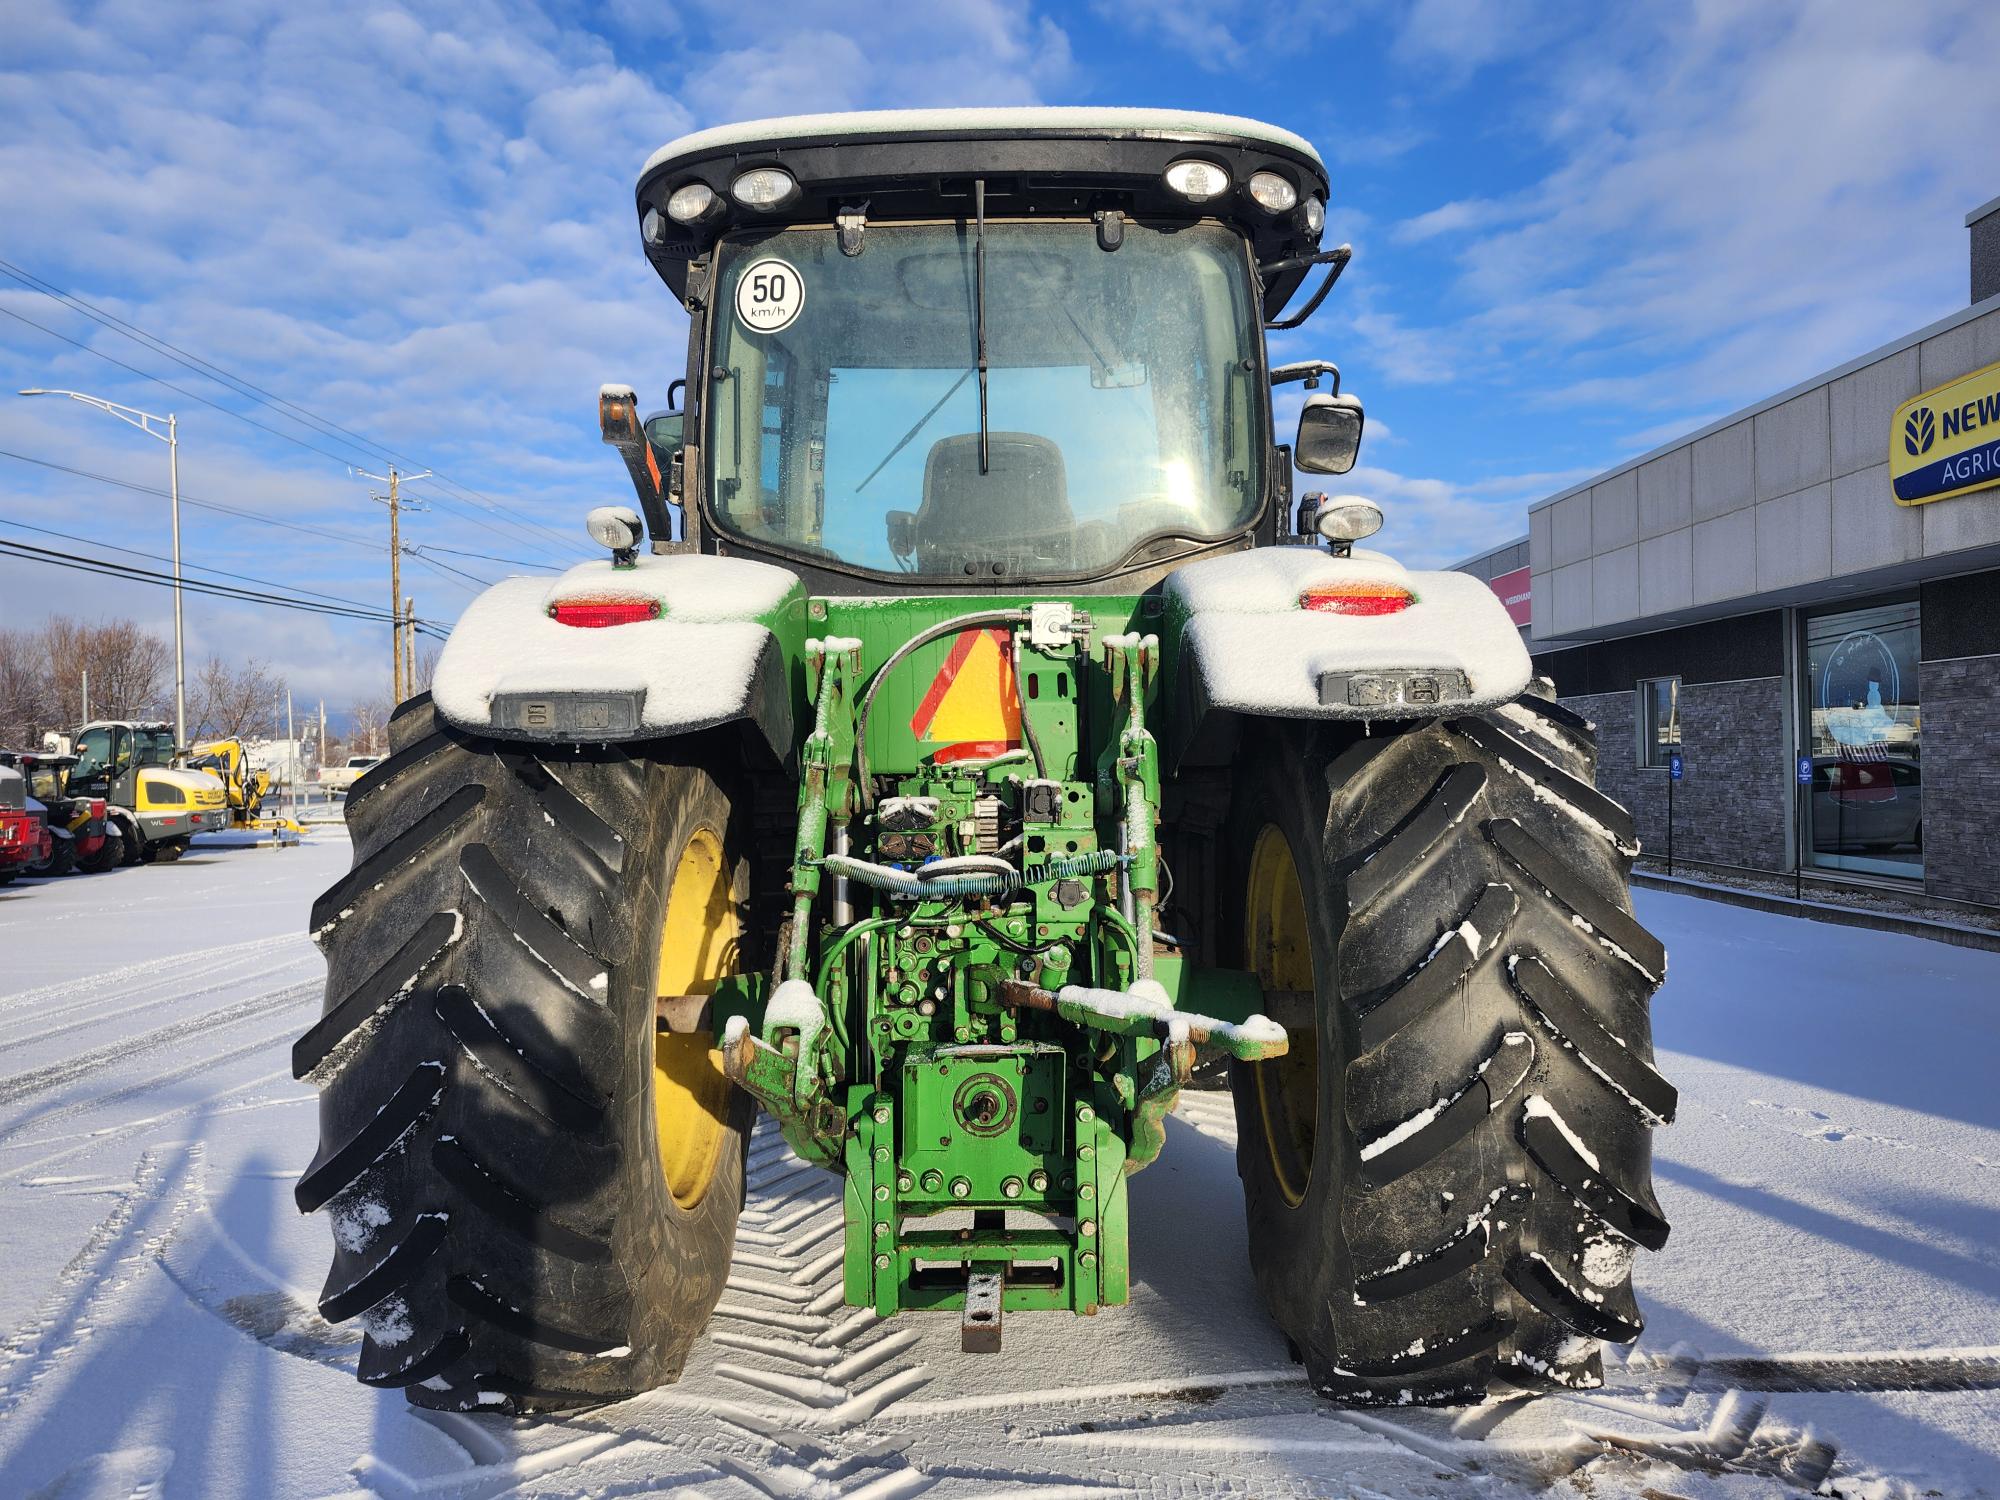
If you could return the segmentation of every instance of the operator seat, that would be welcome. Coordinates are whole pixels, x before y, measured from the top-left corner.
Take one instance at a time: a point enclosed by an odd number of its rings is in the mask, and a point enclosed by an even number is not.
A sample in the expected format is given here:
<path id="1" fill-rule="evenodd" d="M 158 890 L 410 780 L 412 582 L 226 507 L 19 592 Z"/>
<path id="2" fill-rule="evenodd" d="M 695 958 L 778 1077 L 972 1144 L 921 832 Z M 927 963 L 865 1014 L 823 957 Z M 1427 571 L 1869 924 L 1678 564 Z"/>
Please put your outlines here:
<path id="1" fill-rule="evenodd" d="M 988 473 L 979 472 L 979 434 L 950 435 L 931 446 L 926 460 L 923 495 L 914 525 L 919 570 L 925 573 L 962 573 L 966 564 L 1002 563 L 1009 572 L 1025 571 L 1029 563 L 1042 573 L 1072 566 L 1075 520 L 1067 500 L 1065 468 L 1058 444 L 1039 434 L 994 431 L 988 434 Z"/>

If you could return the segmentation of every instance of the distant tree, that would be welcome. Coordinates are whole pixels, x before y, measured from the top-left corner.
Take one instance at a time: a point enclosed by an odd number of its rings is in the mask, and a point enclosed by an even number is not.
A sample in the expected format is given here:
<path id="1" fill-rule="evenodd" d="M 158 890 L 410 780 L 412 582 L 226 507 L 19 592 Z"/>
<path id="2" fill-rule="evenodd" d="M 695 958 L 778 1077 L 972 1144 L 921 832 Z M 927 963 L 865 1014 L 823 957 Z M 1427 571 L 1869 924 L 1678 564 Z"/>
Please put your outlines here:
<path id="1" fill-rule="evenodd" d="M 233 664 L 213 654 L 200 666 L 189 685 L 189 735 L 195 741 L 226 737 L 263 738 L 277 734 L 277 705 L 284 689 L 265 664 L 253 658 Z"/>
<path id="2" fill-rule="evenodd" d="M 343 756 L 381 754 L 386 752 L 386 726 L 389 715 L 388 707 L 378 702 L 365 701 L 354 704 L 349 713 L 349 730 L 342 748 Z"/>
<path id="3" fill-rule="evenodd" d="M 52 725 L 58 716 L 51 694 L 49 675 L 40 651 L 39 633 L 31 630 L 0 630 L 0 748 L 38 748 L 43 727 Z"/>
<path id="4" fill-rule="evenodd" d="M 415 680 L 410 689 L 412 695 L 430 689 L 441 650 L 437 643 L 420 639 L 414 664 Z"/>
<path id="5" fill-rule="evenodd" d="M 83 720 L 82 673 L 88 672 L 90 717 L 96 719 L 134 719 L 165 716 L 172 691 L 172 656 L 170 642 L 126 619 L 94 624 L 55 614 L 43 625 L 39 642 L 59 723 L 47 727 L 71 730 Z"/>
<path id="6" fill-rule="evenodd" d="M 87 673 L 89 718 L 147 718 L 161 716 L 171 691 L 171 653 L 167 641 L 130 621 L 86 622 L 54 615 L 39 628 L 0 631 L 0 748 L 39 748 L 45 732 L 72 733 L 85 718 L 84 680 Z"/>

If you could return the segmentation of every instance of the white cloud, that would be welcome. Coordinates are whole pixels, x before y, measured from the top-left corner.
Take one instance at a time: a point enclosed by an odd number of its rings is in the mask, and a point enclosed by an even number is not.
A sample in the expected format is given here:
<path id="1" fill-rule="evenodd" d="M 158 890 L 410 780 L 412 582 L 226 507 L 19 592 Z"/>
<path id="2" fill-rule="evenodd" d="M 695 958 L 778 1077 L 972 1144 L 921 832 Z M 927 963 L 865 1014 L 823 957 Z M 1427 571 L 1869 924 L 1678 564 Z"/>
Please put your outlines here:
<path id="1" fill-rule="evenodd" d="M 1376 544 L 1410 566 L 1424 568 L 1447 567 L 1525 533 L 1524 502 L 1549 491 L 1547 475 L 1529 474 L 1465 484 L 1441 478 L 1408 474 L 1364 463 L 1345 476 L 1324 476 L 1330 482 L 1311 486 L 1366 495 L 1381 505 L 1386 520 Z"/>
<path id="2" fill-rule="evenodd" d="M 1992 193 L 1991 152 L 2000 106 L 1986 74 L 2000 41 L 2000 7 L 1971 2 L 1912 9 L 1830 0 L 1793 0 L 1750 8 L 1712 4 L 1653 14 L 1648 28 L 1622 39 L 1606 24 L 1537 59 L 1550 82 L 1523 115 L 1559 164 L 1527 190 L 1499 200 L 1451 202 L 1400 225 L 1399 238 L 1458 244 L 1462 266 L 1457 292 L 1473 304 L 1464 336 L 1490 339 L 1550 378 L 1552 400 L 1578 406 L 1627 404 L 1658 411 L 1699 402 L 1753 400 L 1944 314 L 1964 299 L 1964 210 Z"/>
<path id="3" fill-rule="evenodd" d="M 1155 38 L 1164 46 L 1181 53 L 1205 71 L 1217 74 L 1267 74 L 1308 54 L 1315 43 L 1349 30 L 1359 16 L 1354 8 L 1319 4 L 1272 4 L 1267 0 L 1093 0 L 1091 9 L 1105 22 Z"/>

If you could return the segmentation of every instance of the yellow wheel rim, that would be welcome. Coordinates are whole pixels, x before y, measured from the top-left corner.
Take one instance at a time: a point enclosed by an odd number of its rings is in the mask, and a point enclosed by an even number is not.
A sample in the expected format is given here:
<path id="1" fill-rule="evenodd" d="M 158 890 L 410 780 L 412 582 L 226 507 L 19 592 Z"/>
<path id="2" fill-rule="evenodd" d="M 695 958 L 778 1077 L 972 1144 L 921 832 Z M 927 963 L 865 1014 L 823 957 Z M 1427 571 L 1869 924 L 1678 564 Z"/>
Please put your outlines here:
<path id="1" fill-rule="evenodd" d="M 654 1045 L 653 1102 L 662 1170 L 669 1192 L 681 1209 L 692 1209 L 700 1203 L 712 1182 L 726 1136 L 732 1089 L 711 1033 L 658 1033 Z M 712 993 L 720 977 L 735 972 L 741 928 L 731 888 L 731 872 L 719 836 L 704 827 L 690 837 L 677 860 L 669 887 L 662 929 L 656 991 L 662 997 Z"/>
<path id="2" fill-rule="evenodd" d="M 1301 882 L 1288 841 L 1275 826 L 1265 825 L 1253 845 L 1245 910 L 1246 963 L 1267 990 L 1316 992 L 1310 934 Z M 1316 1028 L 1289 1018 L 1290 1047 L 1283 1057 L 1251 1065 L 1263 1137 L 1276 1187 L 1289 1206 L 1303 1202 L 1313 1165 L 1318 1098 L 1318 1052 Z"/>

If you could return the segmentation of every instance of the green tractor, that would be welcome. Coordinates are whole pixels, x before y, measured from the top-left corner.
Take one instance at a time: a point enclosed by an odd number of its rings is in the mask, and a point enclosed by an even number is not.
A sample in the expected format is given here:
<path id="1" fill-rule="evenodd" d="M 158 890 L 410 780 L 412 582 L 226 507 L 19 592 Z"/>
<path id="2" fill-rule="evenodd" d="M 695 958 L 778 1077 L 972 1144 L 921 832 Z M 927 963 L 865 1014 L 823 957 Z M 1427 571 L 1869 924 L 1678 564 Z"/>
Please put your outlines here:
<path id="1" fill-rule="evenodd" d="M 1457 1403 L 1512 1385 L 1595 1385 L 1602 1341 L 1638 1337 L 1632 1255 L 1668 1234 L 1650 1184 L 1650 1139 L 1676 1098 L 1652 1064 L 1648 1010 L 1665 954 L 1630 913 L 1631 819 L 1595 788 L 1592 729 L 1535 687 L 1518 633 L 1484 583 L 1357 548 L 1382 522 L 1366 499 L 1316 496 L 1301 527 L 1289 475 L 1352 468 L 1364 417 L 1326 361 L 1271 365 L 1264 335 L 1310 316 L 1349 256 L 1321 246 L 1328 178 L 1306 141 L 1245 119 L 1151 110 L 977 110 L 815 117 L 714 129 L 669 144 L 644 166 L 636 201 L 644 253 L 689 314 L 684 402 L 643 422 L 629 386 L 600 393 L 602 435 L 626 458 L 640 506 L 591 512 L 606 559 L 495 585 L 467 609 L 423 694 L 396 710 L 389 754 L 348 797 L 356 861 L 311 917 L 330 964 L 325 1015 L 295 1046 L 295 1071 L 321 1088 L 321 1147 L 296 1188 L 301 1209 L 331 1211 L 336 1249 L 320 1309 L 366 1327 L 357 1374 L 426 1406 L 516 1413 L 614 1400 L 676 1379 L 728 1276 L 754 1111 L 769 1112 L 798 1156 L 845 1179 L 845 1300 L 878 1313 L 955 1312 L 966 1349 L 999 1349 L 1005 1315 L 1117 1309 L 1131 1289 L 1127 1178 L 1159 1157 L 1178 1095 L 1204 1062 L 1235 1093 L 1250 1275 L 1316 1389 L 1346 1403 Z M 1274 443 L 1274 389 L 1310 387 L 1291 446 Z"/>

